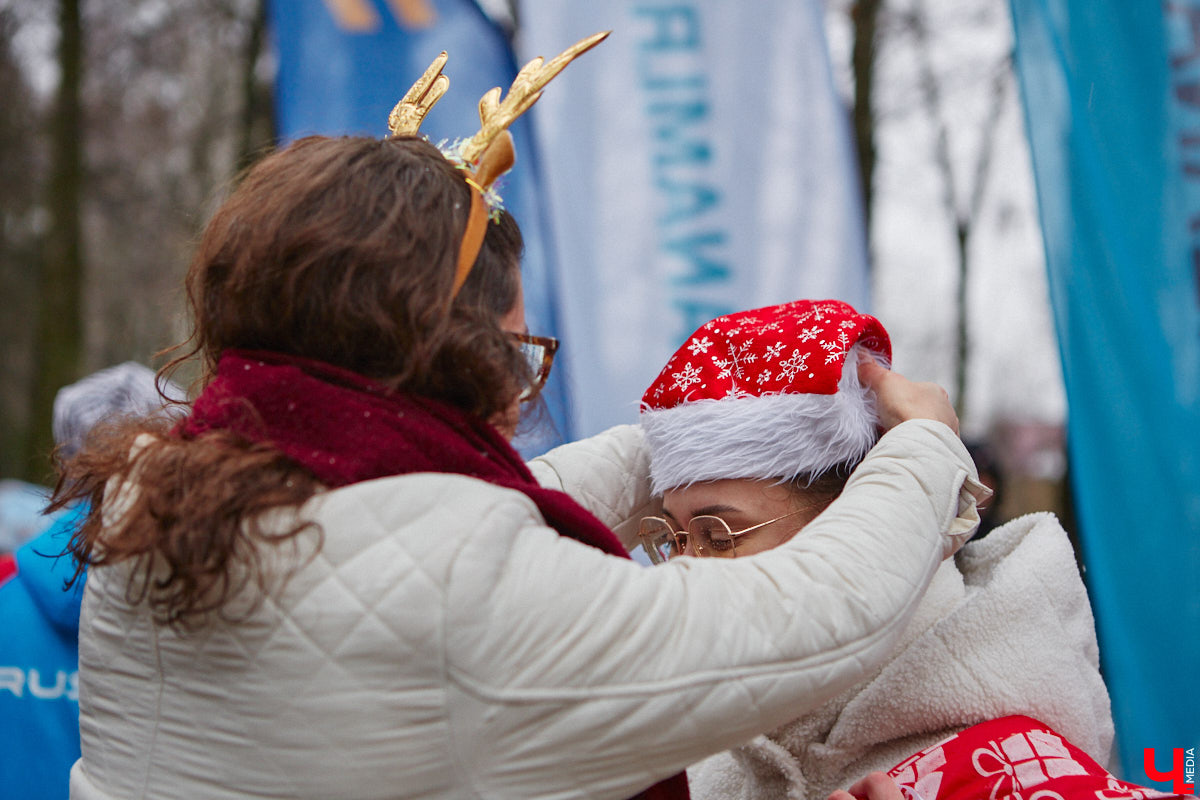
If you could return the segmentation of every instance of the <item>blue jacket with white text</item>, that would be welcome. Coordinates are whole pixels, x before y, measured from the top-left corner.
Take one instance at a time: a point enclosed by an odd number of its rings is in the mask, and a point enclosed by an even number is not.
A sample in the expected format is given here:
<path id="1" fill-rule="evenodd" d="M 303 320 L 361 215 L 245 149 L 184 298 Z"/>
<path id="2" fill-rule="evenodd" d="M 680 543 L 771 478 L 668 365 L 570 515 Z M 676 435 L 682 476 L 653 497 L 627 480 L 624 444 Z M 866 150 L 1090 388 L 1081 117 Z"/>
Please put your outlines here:
<path id="1" fill-rule="evenodd" d="M 74 573 L 74 561 L 69 555 L 61 556 L 76 525 L 83 521 L 81 508 L 59 517 L 47 530 L 33 538 L 12 554 L 0 557 L 0 674 L 0 788 L 5 798 L 67 798 L 70 768 L 80 755 L 78 727 L 78 630 L 83 580 L 66 590 L 63 583 Z"/>

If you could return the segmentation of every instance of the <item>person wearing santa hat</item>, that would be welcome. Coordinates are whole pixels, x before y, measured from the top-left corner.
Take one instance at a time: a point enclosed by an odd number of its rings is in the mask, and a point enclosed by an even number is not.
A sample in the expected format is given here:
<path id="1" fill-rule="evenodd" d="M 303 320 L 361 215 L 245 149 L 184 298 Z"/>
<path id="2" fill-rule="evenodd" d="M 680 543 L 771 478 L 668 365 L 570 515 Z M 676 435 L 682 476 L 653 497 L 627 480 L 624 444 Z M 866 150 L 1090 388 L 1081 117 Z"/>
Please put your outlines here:
<path id="1" fill-rule="evenodd" d="M 942 563 L 888 661 L 802 716 L 733 750 L 711 757 L 688 770 L 693 798 L 820 799 L 977 723 L 1018 714 L 1037 717 L 1101 764 L 1108 760 L 1114 731 L 1108 695 L 1098 669 L 1098 649 L 1091 612 L 1067 536 L 1052 513 L 1041 513 L 1011 521 Z M 662 512 L 643 518 L 638 535 L 651 560 L 685 568 L 697 558 L 747 558 L 790 541 L 792 548 L 839 535 L 837 530 L 807 526 L 832 506 L 852 514 L 860 502 L 846 490 L 861 482 L 853 469 L 880 439 L 880 416 L 874 397 L 859 377 L 882 372 L 892 356 L 889 336 L 879 321 L 839 301 L 800 301 L 723 316 L 704 324 L 677 350 L 644 395 L 640 419 L 650 454 L 652 490 L 662 497 Z M 889 518 L 903 520 L 909 510 L 898 506 Z M 720 608 L 720 597 L 694 600 Z M 756 635 L 754 620 L 747 620 L 746 636 Z M 787 610 L 803 618 L 807 606 Z"/>

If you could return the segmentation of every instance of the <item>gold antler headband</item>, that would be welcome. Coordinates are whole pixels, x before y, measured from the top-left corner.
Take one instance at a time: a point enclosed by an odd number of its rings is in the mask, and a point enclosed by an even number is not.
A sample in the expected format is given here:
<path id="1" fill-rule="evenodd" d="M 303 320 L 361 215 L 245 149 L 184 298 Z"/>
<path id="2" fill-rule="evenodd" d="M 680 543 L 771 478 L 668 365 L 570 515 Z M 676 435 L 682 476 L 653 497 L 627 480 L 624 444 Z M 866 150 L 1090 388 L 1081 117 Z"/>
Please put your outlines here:
<path id="1" fill-rule="evenodd" d="M 471 206 L 460 247 L 451 297 L 451 302 L 469 275 L 483 243 L 488 219 L 486 196 L 495 181 L 515 164 L 515 149 L 508 127 L 540 98 L 542 89 L 573 60 L 605 39 L 611 32 L 605 31 L 581 40 L 548 62 L 539 57 L 532 60 L 519 71 L 502 102 L 500 87 L 493 88 L 482 97 L 479 104 L 481 128 L 475 135 L 457 145 L 454 151 L 444 154 L 466 171 L 465 179 L 471 190 Z M 449 79 L 441 72 L 448 58 L 444 50 L 389 114 L 391 136 L 416 135 L 425 116 L 448 89 Z"/>
<path id="2" fill-rule="evenodd" d="M 449 87 L 449 78 L 441 73 L 448 58 L 447 52 L 443 51 L 434 60 L 424 73 L 397 104 L 389 115 L 388 124 L 392 136 L 408 134 L 415 135 L 429 110 L 440 100 Z"/>

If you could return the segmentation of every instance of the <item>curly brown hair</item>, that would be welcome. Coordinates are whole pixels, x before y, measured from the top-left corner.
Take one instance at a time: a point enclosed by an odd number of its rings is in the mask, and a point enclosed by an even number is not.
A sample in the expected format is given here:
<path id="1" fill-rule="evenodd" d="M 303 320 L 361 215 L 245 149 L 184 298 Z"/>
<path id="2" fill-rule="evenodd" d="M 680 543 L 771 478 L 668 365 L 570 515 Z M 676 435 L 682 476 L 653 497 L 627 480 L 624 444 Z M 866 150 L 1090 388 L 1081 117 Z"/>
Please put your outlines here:
<path id="1" fill-rule="evenodd" d="M 470 191 L 460 171 L 424 139 L 405 137 L 390 139 L 309 137 L 267 156 L 251 168 L 207 224 L 185 280 L 193 327 L 189 340 L 169 350 L 181 353 L 160 371 L 161 379 L 187 360 L 200 359 L 203 384 L 215 371 L 217 359 L 228 349 L 266 350 L 320 360 L 489 419 L 511 407 L 528 377 L 528 367 L 497 321 L 515 306 L 520 284 L 521 234 L 507 212 L 490 224 L 474 268 L 459 294 L 451 300 L 456 258 L 470 206 Z M 267 587 L 262 545 L 288 540 L 310 526 L 301 520 L 283 528 L 260 521 L 267 510 L 299 506 L 322 487 L 310 472 L 272 448 L 217 430 L 187 441 L 170 435 L 164 421 L 132 420 L 97 427 L 82 452 L 61 466 L 52 509 L 85 498 L 92 510 L 69 544 L 82 572 L 89 566 L 132 562 L 127 591 L 130 602 L 147 602 L 159 620 L 183 629 L 226 607 L 247 586 Z M 105 505 L 106 491 L 125 486 L 119 501 Z"/>

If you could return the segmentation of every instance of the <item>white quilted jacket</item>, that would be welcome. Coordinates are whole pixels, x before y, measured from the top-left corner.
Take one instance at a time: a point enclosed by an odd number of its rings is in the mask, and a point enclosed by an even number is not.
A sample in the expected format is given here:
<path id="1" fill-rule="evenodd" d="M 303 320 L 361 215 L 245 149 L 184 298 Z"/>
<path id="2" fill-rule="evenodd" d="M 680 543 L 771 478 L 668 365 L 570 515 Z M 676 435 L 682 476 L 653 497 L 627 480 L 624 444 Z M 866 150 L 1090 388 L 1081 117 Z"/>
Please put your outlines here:
<path id="1" fill-rule="evenodd" d="M 975 528 L 975 470 L 957 438 L 941 423 L 911 421 L 889 431 L 855 474 L 844 496 L 791 544 L 736 562 L 686 558 L 652 570 L 556 535 L 525 495 L 459 475 L 419 474 L 374 480 L 323 493 L 300 510 L 323 528 L 323 544 L 310 535 L 276 551 L 282 560 L 308 559 L 290 580 L 247 619 L 214 623 L 187 637 L 153 625 L 145 607 L 126 602 L 124 566 L 93 569 L 88 578 L 80 631 L 81 759 L 71 772 L 71 796 L 79 800 L 137 798 L 624 798 L 702 758 L 813 709 L 882 663 L 952 539 Z M 649 501 L 646 457 L 637 428 L 625 427 L 554 451 L 532 465 L 541 482 L 564 489 L 624 535 Z"/>

